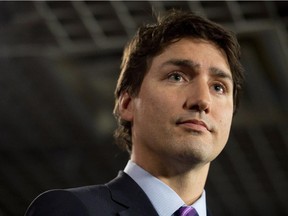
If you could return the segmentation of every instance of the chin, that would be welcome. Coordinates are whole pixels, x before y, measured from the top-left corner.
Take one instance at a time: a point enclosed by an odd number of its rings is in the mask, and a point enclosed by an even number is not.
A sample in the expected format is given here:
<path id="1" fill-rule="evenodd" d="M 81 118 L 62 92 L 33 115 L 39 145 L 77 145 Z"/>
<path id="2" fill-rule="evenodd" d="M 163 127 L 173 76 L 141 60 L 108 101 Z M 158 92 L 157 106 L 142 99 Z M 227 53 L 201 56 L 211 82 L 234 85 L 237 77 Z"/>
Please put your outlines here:
<path id="1" fill-rule="evenodd" d="M 205 145 L 205 143 L 203 143 L 199 145 L 199 143 L 196 144 L 198 145 L 194 145 L 191 149 L 191 147 L 182 151 L 179 155 L 179 156 L 184 163 L 184 161 L 196 164 L 203 164 L 209 163 L 215 159 L 219 154 L 220 152 L 217 153 L 212 147 L 212 145 Z"/>

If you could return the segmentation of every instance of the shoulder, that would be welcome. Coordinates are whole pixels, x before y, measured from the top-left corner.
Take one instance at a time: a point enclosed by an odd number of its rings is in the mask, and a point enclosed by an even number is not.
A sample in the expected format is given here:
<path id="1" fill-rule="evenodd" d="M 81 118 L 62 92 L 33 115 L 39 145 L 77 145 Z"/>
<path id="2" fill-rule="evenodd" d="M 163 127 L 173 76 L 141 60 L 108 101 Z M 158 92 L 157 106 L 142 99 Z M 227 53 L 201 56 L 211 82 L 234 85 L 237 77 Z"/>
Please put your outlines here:
<path id="1" fill-rule="evenodd" d="M 67 189 L 50 190 L 39 195 L 31 204 L 26 212 L 25 216 L 39 216 L 37 215 L 46 216 L 76 216 L 101 215 L 105 216 L 110 215 L 116 215 L 117 213 L 126 209 L 128 204 L 133 206 L 136 198 L 143 200 L 143 198 L 139 195 L 142 194 L 136 183 L 135 184 L 131 178 L 121 171 L 118 176 L 107 184 L 101 185 L 86 186 L 82 187 Z"/>
<path id="2" fill-rule="evenodd" d="M 110 215 L 116 215 L 117 212 L 124 210 L 126 206 L 121 204 L 121 200 L 126 200 L 126 195 L 127 187 L 123 188 L 123 179 L 128 180 L 124 177 L 121 178 L 122 174 L 107 184 L 78 187 L 77 188 L 49 190 L 41 194 L 31 203 L 26 212 L 25 216 L 76 216 L 101 215 L 105 216 Z M 113 198 L 113 190 L 116 195 L 117 201 Z M 121 195 L 118 201 L 118 191 Z"/>
<path id="3" fill-rule="evenodd" d="M 68 189 L 65 191 L 69 192 L 79 200 L 87 207 L 85 208 L 90 208 L 91 206 L 95 206 L 95 203 L 97 203 L 97 206 L 103 206 L 103 205 L 108 207 L 109 203 L 111 206 L 111 194 L 109 188 L 105 185 L 94 185 L 92 186 L 87 186 L 75 188 Z"/>
<path id="4" fill-rule="evenodd" d="M 77 215 L 82 216 L 86 216 L 88 215 L 84 206 L 80 200 L 71 192 L 67 190 L 62 190 L 56 189 L 58 190 L 53 190 L 47 191 L 39 195 L 30 205 L 26 212 L 25 216 L 36 216 L 40 215 L 47 216 L 57 215 L 61 216 L 68 215 L 75 216 Z"/>
<path id="5" fill-rule="evenodd" d="M 96 202 L 97 206 L 101 206 L 101 201 L 109 199 L 109 191 L 106 186 L 102 185 L 96 185 L 94 186 L 88 186 L 76 188 L 66 189 L 60 189 L 50 190 L 45 192 L 41 194 L 31 203 L 26 212 L 25 216 L 39 216 L 37 215 L 46 216 L 53 216 L 57 215 L 62 216 L 66 215 L 73 216 L 88 216 L 91 206 L 95 206 Z"/>

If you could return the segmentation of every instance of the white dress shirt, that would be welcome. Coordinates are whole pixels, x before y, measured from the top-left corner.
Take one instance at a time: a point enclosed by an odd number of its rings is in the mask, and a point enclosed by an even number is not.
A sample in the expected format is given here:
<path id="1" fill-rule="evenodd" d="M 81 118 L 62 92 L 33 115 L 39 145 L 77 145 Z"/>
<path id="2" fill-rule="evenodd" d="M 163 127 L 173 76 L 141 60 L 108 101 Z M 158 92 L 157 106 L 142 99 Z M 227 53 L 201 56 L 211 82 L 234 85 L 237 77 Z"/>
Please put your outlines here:
<path id="1" fill-rule="evenodd" d="M 146 194 L 159 215 L 160 216 L 173 216 L 175 211 L 179 209 L 181 206 L 185 205 L 184 201 L 180 198 L 176 192 L 167 185 L 157 178 L 153 176 L 135 163 L 133 161 L 129 160 L 124 170 L 124 172 L 130 176 L 142 189 Z M 198 212 L 199 216 L 206 216 L 206 198 L 204 190 L 201 196 L 192 206 Z"/>

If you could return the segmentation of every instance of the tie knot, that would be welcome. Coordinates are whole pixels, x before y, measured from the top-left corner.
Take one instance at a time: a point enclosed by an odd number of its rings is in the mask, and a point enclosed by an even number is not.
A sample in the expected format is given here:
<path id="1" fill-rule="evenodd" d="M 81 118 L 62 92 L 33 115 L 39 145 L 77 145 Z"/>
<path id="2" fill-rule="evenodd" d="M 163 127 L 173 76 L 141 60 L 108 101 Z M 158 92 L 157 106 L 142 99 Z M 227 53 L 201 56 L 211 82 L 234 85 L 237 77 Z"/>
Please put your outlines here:
<path id="1" fill-rule="evenodd" d="M 189 206 L 182 206 L 182 208 L 181 206 L 177 212 L 177 216 L 199 216 L 197 212 L 193 207 Z"/>

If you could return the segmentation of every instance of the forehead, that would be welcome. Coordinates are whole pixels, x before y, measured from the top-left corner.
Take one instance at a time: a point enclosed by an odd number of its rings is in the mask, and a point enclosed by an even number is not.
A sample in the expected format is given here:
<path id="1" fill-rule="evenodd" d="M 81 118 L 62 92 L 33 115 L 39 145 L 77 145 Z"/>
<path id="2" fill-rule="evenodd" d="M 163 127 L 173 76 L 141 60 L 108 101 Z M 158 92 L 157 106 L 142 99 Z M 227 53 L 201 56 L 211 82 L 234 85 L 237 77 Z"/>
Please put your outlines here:
<path id="1" fill-rule="evenodd" d="M 230 68 L 226 54 L 223 49 L 222 49 L 214 43 L 210 41 L 188 37 L 189 38 L 183 38 L 170 44 L 159 54 L 153 58 L 150 62 L 150 67 L 159 67 L 164 64 L 168 61 L 172 59 L 181 59 L 189 61 L 190 60 L 194 62 L 200 68 L 208 68 L 213 67 L 218 68 L 231 74 Z"/>

